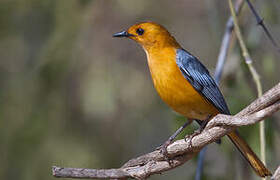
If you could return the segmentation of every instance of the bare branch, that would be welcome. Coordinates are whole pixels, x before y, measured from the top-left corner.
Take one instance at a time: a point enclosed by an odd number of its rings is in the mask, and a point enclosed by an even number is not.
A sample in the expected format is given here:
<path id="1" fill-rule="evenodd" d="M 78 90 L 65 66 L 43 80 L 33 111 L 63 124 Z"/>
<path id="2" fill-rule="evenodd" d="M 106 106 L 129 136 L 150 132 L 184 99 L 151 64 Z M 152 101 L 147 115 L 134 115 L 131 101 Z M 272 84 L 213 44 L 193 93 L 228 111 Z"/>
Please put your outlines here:
<path id="1" fill-rule="evenodd" d="M 231 40 L 232 40 L 233 34 L 233 27 L 234 29 L 233 19 L 231 15 L 227 21 L 226 26 L 226 27 L 222 42 L 219 53 L 214 76 L 215 81 L 216 81 L 218 85 L 223 71 L 225 62 L 228 52 Z M 239 14 L 244 2 L 243 0 L 237 0 L 235 4 L 235 11 L 237 15 Z"/>
<path id="2" fill-rule="evenodd" d="M 265 26 L 263 18 L 261 18 L 250 1 L 251 0 L 246 0 L 246 1 L 248 5 L 255 17 L 258 25 L 260 25 L 263 29 L 265 33 L 271 42 L 278 52 L 280 52 L 280 49 L 277 43 L 271 34 L 266 26 Z"/>
<path id="3" fill-rule="evenodd" d="M 171 160 L 170 162 L 166 161 L 162 154 L 157 150 L 130 160 L 118 169 L 92 169 L 70 168 L 53 167 L 53 173 L 54 177 L 96 179 L 125 179 L 130 178 L 141 179 L 145 179 L 154 174 L 159 174 L 162 172 L 170 170 L 185 163 L 204 147 L 220 138 L 236 128 L 240 126 L 253 124 L 269 116 L 280 109 L 280 83 L 274 87 L 238 114 L 234 116 L 222 115 L 218 115 L 211 120 L 203 131 L 199 135 L 195 136 L 191 139 L 189 138 L 176 141 L 167 147 L 167 151 Z"/>
<path id="4" fill-rule="evenodd" d="M 117 179 L 129 177 L 129 174 L 124 171 L 120 169 L 103 169 L 105 170 L 100 169 L 96 170 L 96 169 L 75 168 L 62 168 L 54 166 L 52 167 L 53 175 L 53 176 L 57 177 L 72 178 L 89 178 L 87 179 L 93 178 L 97 178 L 101 179 L 106 178 L 119 178 Z"/>

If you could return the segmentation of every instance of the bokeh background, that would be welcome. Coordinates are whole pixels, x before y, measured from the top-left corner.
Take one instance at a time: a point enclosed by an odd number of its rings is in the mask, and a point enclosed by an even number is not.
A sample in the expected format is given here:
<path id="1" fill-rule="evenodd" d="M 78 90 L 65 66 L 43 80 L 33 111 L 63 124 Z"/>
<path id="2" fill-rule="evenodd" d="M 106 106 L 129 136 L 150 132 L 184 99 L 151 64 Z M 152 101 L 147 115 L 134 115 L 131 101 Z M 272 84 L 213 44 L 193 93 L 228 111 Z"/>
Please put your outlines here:
<path id="1" fill-rule="evenodd" d="M 117 168 L 131 158 L 153 150 L 168 138 L 184 122 L 184 118 L 175 113 L 162 102 L 156 93 L 149 74 L 145 54 L 141 47 L 130 40 L 112 38 L 112 34 L 126 28 L 135 23 L 149 20 L 162 24 L 172 33 L 183 47 L 197 56 L 213 73 L 229 12 L 227 1 L 213 0 L 163 0 L 159 1 L 151 0 L 142 1 L 136 0 L 50 0 L 46 1 L 26 0 L 1 0 L 0 5 L 0 179 L 15 180 L 53 180 L 51 169 L 52 165 L 71 167 L 96 168 Z M 246 5 L 242 11 L 240 21 L 243 33 L 259 74 L 265 91 L 279 82 L 279 55 L 265 36 L 261 28 L 257 26 L 254 18 Z M 249 72 L 240 54 L 240 49 L 233 41 L 221 82 L 221 87 L 232 113 L 238 112 L 256 98 L 256 89 Z M 214 144 L 208 146 L 203 179 L 256 179 L 256 176 L 231 143 L 225 137 L 221 146 Z M 268 167 L 273 171 L 280 163 L 280 155 L 279 112 L 266 121 Z M 276 39 L 280 40 L 280 5 L 277 0 L 253 2 L 263 18 Z M 178 168 L 160 175 L 155 175 L 150 179 L 194 179 L 197 158 Z M 258 124 L 240 130 L 255 151 L 259 154 Z M 194 125 L 184 132 L 191 133 L 198 125 Z"/>

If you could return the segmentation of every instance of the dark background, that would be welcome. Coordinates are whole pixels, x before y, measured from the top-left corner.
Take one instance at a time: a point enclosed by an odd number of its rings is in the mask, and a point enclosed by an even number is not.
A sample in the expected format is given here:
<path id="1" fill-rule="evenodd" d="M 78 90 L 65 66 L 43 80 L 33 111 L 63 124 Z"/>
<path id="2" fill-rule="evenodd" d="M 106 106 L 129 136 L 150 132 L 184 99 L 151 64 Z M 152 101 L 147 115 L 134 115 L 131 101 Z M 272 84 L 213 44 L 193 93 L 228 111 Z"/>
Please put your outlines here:
<path id="1" fill-rule="evenodd" d="M 51 165 L 88 168 L 117 168 L 131 158 L 153 150 L 168 138 L 184 122 L 184 118 L 176 114 L 161 101 L 153 87 L 146 61 L 145 53 L 140 46 L 130 40 L 112 38 L 112 34 L 125 29 L 133 24 L 147 20 L 157 22 L 165 26 L 176 38 L 183 47 L 197 56 L 213 73 L 229 12 L 227 1 L 214 0 L 210 1 L 204 0 L 144 0 L 52 0 L 46 1 L 24 0 L 1 0 L 0 5 L 0 179 L 42 180 L 55 179 L 51 174 Z M 279 56 L 260 28 L 246 5 L 245 5 L 240 18 L 240 22 L 245 39 L 257 70 L 260 74 L 264 90 L 269 89 L 279 82 Z M 221 88 L 232 113 L 236 113 L 246 106 L 256 98 L 256 87 L 240 53 L 239 46 L 233 41 L 221 82 Z M 215 144 L 209 145 L 205 164 L 204 179 L 251 179 L 256 177 L 248 165 L 229 141 L 225 137 L 221 146 Z M 280 155 L 279 112 L 266 121 L 267 147 L 267 160 L 269 169 L 274 171 L 279 163 Z M 279 21 L 280 3 L 275 0 L 253 2 L 276 39 L 280 39 L 280 26 Z M 150 179 L 193 179 L 196 166 L 196 157 L 179 168 L 159 175 L 155 175 Z M 241 133 L 250 143 L 255 152 L 259 154 L 258 124 L 241 129 Z M 184 133 L 191 133 L 198 125 L 194 125 Z"/>

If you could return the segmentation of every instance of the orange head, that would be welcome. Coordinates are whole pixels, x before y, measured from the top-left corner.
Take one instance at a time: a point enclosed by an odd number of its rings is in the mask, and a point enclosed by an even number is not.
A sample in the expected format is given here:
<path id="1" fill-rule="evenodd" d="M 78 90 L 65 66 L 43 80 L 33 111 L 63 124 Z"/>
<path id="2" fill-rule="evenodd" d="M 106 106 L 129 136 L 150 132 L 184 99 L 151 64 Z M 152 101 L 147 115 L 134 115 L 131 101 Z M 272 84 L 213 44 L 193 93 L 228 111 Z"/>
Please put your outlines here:
<path id="1" fill-rule="evenodd" d="M 136 24 L 128 28 L 128 30 L 119 32 L 114 34 L 113 37 L 127 37 L 134 40 L 141 45 L 144 49 L 148 50 L 152 48 L 156 48 L 173 47 L 178 48 L 180 47 L 173 36 L 162 26 L 158 24 L 151 22 L 146 22 L 142 23 Z"/>

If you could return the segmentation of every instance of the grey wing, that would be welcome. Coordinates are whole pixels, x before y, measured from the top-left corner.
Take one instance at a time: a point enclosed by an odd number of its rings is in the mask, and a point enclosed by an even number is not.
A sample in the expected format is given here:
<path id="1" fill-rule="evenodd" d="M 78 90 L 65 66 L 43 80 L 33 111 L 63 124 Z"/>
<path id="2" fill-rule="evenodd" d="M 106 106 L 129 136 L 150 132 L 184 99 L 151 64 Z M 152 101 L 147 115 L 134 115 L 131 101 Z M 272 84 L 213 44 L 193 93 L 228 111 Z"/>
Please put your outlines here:
<path id="1" fill-rule="evenodd" d="M 218 87 L 216 83 L 209 73 L 206 67 L 195 57 L 183 49 L 178 49 L 176 53 L 176 62 L 183 75 L 198 92 L 207 99 L 207 101 L 213 104 L 220 112 L 221 113 L 226 114 L 230 114 L 230 112 L 225 101 L 223 96 Z"/>

